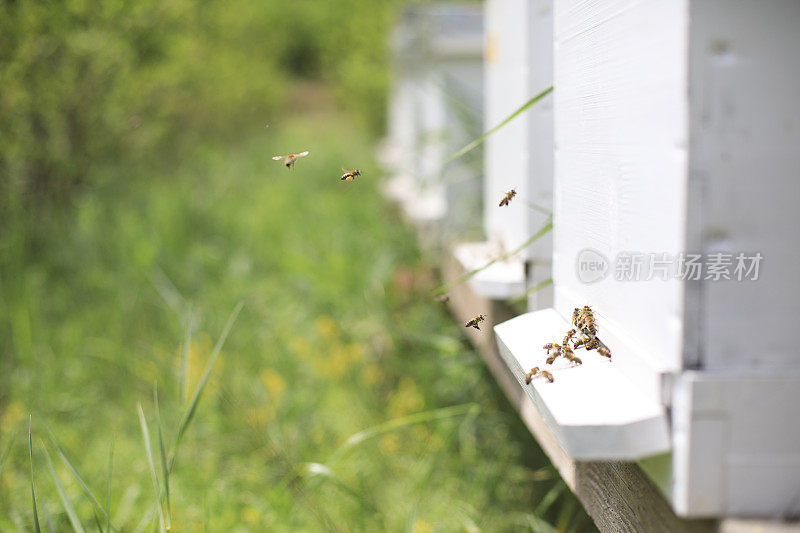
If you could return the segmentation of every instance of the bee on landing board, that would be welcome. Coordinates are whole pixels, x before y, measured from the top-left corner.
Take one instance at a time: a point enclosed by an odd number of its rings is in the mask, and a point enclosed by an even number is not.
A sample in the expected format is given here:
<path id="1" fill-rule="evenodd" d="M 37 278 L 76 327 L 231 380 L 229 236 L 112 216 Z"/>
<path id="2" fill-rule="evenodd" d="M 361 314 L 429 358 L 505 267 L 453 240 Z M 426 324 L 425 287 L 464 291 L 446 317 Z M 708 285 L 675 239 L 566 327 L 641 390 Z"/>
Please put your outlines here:
<path id="1" fill-rule="evenodd" d="M 562 342 L 563 347 L 564 346 L 569 346 L 569 342 L 576 334 L 576 330 L 574 329 L 570 329 L 566 334 Z"/>
<path id="2" fill-rule="evenodd" d="M 504 198 L 500 201 L 499 206 L 499 207 L 508 206 L 510 202 L 516 195 L 516 190 L 512 188 L 512 189 L 505 194 Z"/>
<path id="3" fill-rule="evenodd" d="M 273 160 L 282 160 L 287 168 L 293 169 L 295 163 L 298 158 L 307 156 L 310 153 L 307 150 L 302 152 L 296 153 L 291 153 L 284 155 L 277 155 L 272 157 Z"/>
<path id="4" fill-rule="evenodd" d="M 539 374 L 539 367 L 533 367 L 525 376 L 525 383 L 529 385 L 534 377 L 538 374 Z"/>
<path id="5" fill-rule="evenodd" d="M 478 330 L 480 330 L 479 323 L 485 321 L 486 316 L 485 314 L 481 314 L 476 316 L 469 321 L 465 324 L 465 327 L 472 327 Z"/>
<path id="6" fill-rule="evenodd" d="M 610 359 L 611 359 L 611 353 L 607 346 L 603 344 L 602 344 L 598 346 L 597 351 L 599 354 Z"/>
<path id="7" fill-rule="evenodd" d="M 345 167 L 341 167 L 344 172 L 340 179 L 344 181 L 353 181 L 356 177 L 361 176 L 361 171 L 357 169 L 355 170 L 351 170 Z"/>

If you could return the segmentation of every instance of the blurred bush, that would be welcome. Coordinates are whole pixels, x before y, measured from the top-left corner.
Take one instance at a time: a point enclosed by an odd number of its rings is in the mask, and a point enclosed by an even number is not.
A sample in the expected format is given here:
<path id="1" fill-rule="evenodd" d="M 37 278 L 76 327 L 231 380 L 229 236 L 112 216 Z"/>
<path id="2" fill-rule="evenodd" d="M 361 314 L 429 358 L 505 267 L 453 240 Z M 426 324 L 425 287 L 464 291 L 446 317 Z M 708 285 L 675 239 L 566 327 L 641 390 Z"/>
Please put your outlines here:
<path id="1" fill-rule="evenodd" d="M 198 2 L 187 0 L 67 0 L 60 2 L 37 0 L 0 0 L 0 193 L 4 212 L 26 193 L 56 199 L 93 179 L 91 169 L 99 162 L 151 159 L 168 154 L 185 144 L 220 136 L 230 140 L 258 124 L 261 128 L 280 107 L 292 76 L 332 81 L 342 102 L 368 121 L 374 132 L 382 126 L 387 80 L 387 40 L 395 8 L 405 0 L 291 0 L 206 0 Z"/>

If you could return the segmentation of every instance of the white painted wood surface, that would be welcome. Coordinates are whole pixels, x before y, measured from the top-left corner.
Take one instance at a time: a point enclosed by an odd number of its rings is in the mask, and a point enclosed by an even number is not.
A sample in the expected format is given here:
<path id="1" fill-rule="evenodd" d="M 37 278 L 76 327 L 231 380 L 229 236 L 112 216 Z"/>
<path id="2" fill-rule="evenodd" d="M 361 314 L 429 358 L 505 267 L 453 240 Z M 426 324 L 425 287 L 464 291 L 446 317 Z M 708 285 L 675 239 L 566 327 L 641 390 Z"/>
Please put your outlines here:
<path id="1" fill-rule="evenodd" d="M 690 2 L 691 23 L 689 88 L 690 104 L 690 184 L 688 233 L 690 249 L 723 253 L 760 252 L 764 257 L 758 282 L 709 282 L 693 286 L 689 301 L 695 306 L 690 317 L 699 317 L 700 354 L 695 350 L 684 354 L 689 361 L 698 360 L 705 369 L 800 370 L 800 349 L 791 336 L 775 333 L 793 330 L 800 318 L 800 239 L 797 234 L 800 223 L 800 60 L 800 2 L 774 0 L 746 1 L 703 0 Z"/>
<path id="2" fill-rule="evenodd" d="M 534 91 L 530 83 L 530 66 L 529 49 L 531 0 L 488 0 L 485 4 L 486 32 L 485 73 L 485 104 L 484 129 L 488 130 L 502 121 L 543 88 Z M 512 121 L 489 137 L 485 143 L 484 228 L 488 241 L 502 244 L 508 251 L 519 246 L 530 237 L 528 217 L 530 210 L 520 200 L 529 197 L 530 140 L 528 122 L 524 119 Z M 507 207 L 499 208 L 498 204 L 505 194 L 513 187 L 520 196 Z"/>
<path id="3" fill-rule="evenodd" d="M 800 100 L 800 63 L 794 58 L 800 50 L 800 2 L 678 0 L 594 1 L 557 0 L 555 14 L 555 166 L 556 170 L 554 256 L 555 310 L 567 317 L 574 306 L 593 305 L 600 325 L 600 336 L 613 351 L 615 365 L 649 397 L 672 407 L 672 455 L 657 468 L 646 468 L 684 516 L 778 516 L 800 510 L 799 439 L 792 421 L 800 419 L 799 385 L 794 377 L 800 370 L 799 350 L 789 336 L 783 335 L 800 316 L 800 287 L 794 274 L 800 261 L 799 211 L 793 207 L 800 195 Z M 759 281 L 680 281 L 674 278 L 676 263 L 669 266 L 663 281 L 658 274 L 639 281 L 615 280 L 615 259 L 626 252 L 675 256 L 680 252 L 762 253 L 764 259 Z M 580 265 L 602 263 L 608 270 L 588 284 Z"/>
<path id="4" fill-rule="evenodd" d="M 797 423 L 800 403 L 800 372 L 787 372 L 780 376 L 764 374 L 743 375 L 736 372 L 685 371 L 677 380 L 672 409 L 672 427 L 675 449 L 672 469 L 673 503 L 678 514 L 685 516 L 762 516 L 783 517 L 796 516 L 800 510 L 800 427 Z"/>
<path id="5" fill-rule="evenodd" d="M 527 198 L 520 198 L 528 209 L 528 235 L 535 235 L 548 221 L 549 215 L 541 211 L 553 212 L 554 146 L 553 94 L 551 94 L 529 109 L 521 120 L 526 120 L 529 132 L 529 185 Z M 553 0 L 531 0 L 529 12 L 529 85 L 533 92 L 553 85 Z M 551 231 L 532 244 L 528 250 L 528 288 L 534 288 L 552 278 L 553 235 Z M 534 310 L 553 307 L 553 287 L 550 285 L 532 292 L 528 297 L 528 310 Z"/>
<path id="6" fill-rule="evenodd" d="M 611 264 L 620 252 L 675 253 L 685 248 L 684 225 L 687 165 L 686 33 L 688 28 L 686 0 L 595 1 L 557 0 L 555 12 L 555 226 L 553 272 L 555 283 L 555 308 L 566 317 L 576 305 L 593 305 L 603 323 L 602 336 L 619 361 L 643 360 L 651 369 L 649 380 L 637 372 L 633 378 L 648 390 L 658 385 L 657 374 L 681 368 L 682 342 L 683 286 L 676 280 L 615 281 L 613 269 L 595 283 L 584 283 L 578 275 L 577 262 L 582 250 L 594 249 Z"/>
<path id="7" fill-rule="evenodd" d="M 447 92 L 449 86 L 459 86 L 466 98 L 479 99 L 482 92 L 481 65 L 482 43 L 482 11 L 476 6 L 457 4 L 435 4 L 407 9 L 393 39 L 395 89 L 390 94 L 390 117 L 389 138 L 381 152 L 386 165 L 393 174 L 384 187 L 385 193 L 401 204 L 409 220 L 416 224 L 428 225 L 440 221 L 447 211 L 447 188 L 443 178 L 444 161 L 450 150 L 450 136 L 462 127 L 448 110 L 455 103 L 454 95 Z M 457 102 L 469 106 L 471 102 Z"/>
<path id="8" fill-rule="evenodd" d="M 664 408 L 657 402 L 647 399 L 611 362 L 594 351 L 576 350 L 576 355 L 582 359 L 583 365 L 571 366 L 561 357 L 552 365 L 545 365 L 546 355 L 542 347 L 547 342 L 560 343 L 566 331 L 573 327 L 555 311 L 549 309 L 524 314 L 494 327 L 500 352 L 519 382 L 536 406 L 558 441 L 572 458 L 579 461 L 606 460 L 634 460 L 664 452 L 670 449 L 669 433 Z M 525 384 L 525 374 L 533 367 L 550 370 L 554 378 L 553 384 L 542 378 L 534 378 L 530 385 Z"/>

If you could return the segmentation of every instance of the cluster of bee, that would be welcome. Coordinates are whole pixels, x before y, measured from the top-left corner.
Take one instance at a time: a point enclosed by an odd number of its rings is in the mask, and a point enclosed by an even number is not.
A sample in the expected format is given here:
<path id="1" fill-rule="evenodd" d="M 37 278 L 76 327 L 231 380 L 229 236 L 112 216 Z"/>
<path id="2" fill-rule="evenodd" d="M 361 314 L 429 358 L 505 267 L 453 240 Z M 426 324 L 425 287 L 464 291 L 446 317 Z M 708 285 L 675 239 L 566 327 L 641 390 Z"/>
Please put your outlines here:
<path id="1" fill-rule="evenodd" d="M 582 308 L 575 308 L 572 317 L 572 324 L 576 326 L 584 336 L 574 341 L 573 348 L 583 347 L 587 350 L 596 350 L 601 355 L 610 359 L 611 353 L 607 346 L 597 337 L 598 327 L 592 310 L 590 306 L 585 306 Z"/>
<path id="2" fill-rule="evenodd" d="M 295 164 L 298 158 L 306 157 L 310 152 L 307 150 L 297 153 L 290 153 L 283 155 L 277 155 L 272 157 L 273 160 L 282 160 L 284 165 L 288 168 L 293 170 Z M 344 173 L 339 179 L 343 181 L 353 181 L 356 177 L 361 176 L 361 171 L 357 169 L 352 170 L 342 166 L 342 170 Z"/>
<path id="3" fill-rule="evenodd" d="M 611 353 L 607 346 L 597 337 L 598 328 L 591 306 L 585 306 L 581 308 L 575 308 L 572 317 L 572 323 L 577 329 L 571 329 L 567 331 L 561 343 L 555 342 L 548 342 L 543 347 L 547 354 L 546 365 L 552 365 L 559 356 L 565 358 L 571 366 L 582 365 L 582 360 L 573 352 L 581 347 L 587 350 L 596 350 L 601 355 L 610 359 Z M 541 370 L 537 367 L 533 367 L 525 376 L 526 384 L 530 384 L 533 378 L 539 376 L 544 378 L 551 384 L 554 380 L 552 373 L 546 370 Z M 579 330 L 582 335 L 579 339 L 577 335 Z"/>

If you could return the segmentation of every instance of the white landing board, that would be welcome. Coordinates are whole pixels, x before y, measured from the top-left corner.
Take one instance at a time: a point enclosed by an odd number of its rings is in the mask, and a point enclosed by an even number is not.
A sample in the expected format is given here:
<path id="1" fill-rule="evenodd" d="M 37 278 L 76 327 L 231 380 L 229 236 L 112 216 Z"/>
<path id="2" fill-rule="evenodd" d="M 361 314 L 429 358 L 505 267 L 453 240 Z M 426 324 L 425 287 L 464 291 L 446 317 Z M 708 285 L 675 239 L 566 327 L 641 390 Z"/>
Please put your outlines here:
<path id="1" fill-rule="evenodd" d="M 579 349 L 574 352 L 584 363 L 579 366 L 571 366 L 561 357 L 552 365 L 545 365 L 546 355 L 542 347 L 547 342 L 561 343 L 566 331 L 574 327 L 552 308 L 521 315 L 498 325 L 494 329 L 500 353 L 511 370 L 560 444 L 572 459 L 578 461 L 635 460 L 670 451 L 670 442 L 667 418 L 663 406 L 651 400 L 636 387 L 607 359 L 592 351 Z M 540 377 L 534 378 L 530 385 L 525 385 L 525 373 L 535 366 L 550 371 L 554 377 L 553 384 Z"/>
<path id="2" fill-rule="evenodd" d="M 503 255 L 503 250 L 497 243 L 485 242 L 459 244 L 454 251 L 454 255 L 466 272 L 482 269 L 469 278 L 468 282 L 473 291 L 480 296 L 494 300 L 506 300 L 521 296 L 525 293 L 526 287 L 525 265 L 523 259 L 511 257 L 501 260 L 497 260 L 486 268 L 487 264 Z"/>

